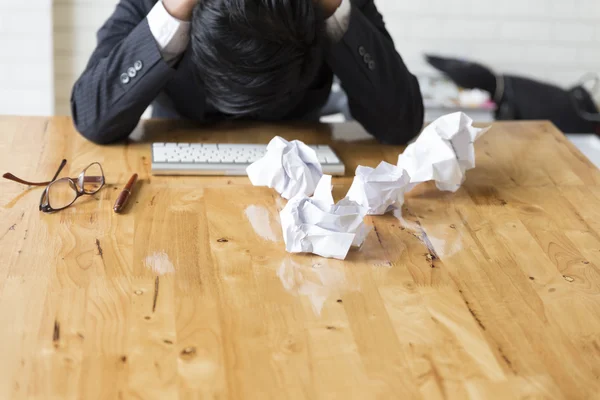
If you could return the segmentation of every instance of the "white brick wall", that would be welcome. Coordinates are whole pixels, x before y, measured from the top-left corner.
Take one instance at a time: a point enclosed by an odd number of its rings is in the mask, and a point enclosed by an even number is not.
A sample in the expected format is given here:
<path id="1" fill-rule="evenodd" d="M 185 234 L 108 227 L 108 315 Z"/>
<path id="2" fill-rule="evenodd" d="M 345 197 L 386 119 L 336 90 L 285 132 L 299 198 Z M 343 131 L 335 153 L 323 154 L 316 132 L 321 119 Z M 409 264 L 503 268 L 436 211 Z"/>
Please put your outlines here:
<path id="1" fill-rule="evenodd" d="M 394 38 L 398 49 L 413 72 L 420 74 L 428 74 L 434 71 L 424 62 L 422 54 L 429 53 L 468 58 L 485 63 L 499 71 L 520 74 L 563 85 L 572 85 L 586 72 L 600 72 L 600 0 L 387 0 L 375 0 Z"/>
<path id="2" fill-rule="evenodd" d="M 484 62 L 498 71 L 516 73 L 568 86 L 588 71 L 600 72 L 600 0 L 375 0 L 396 43 L 397 48 L 412 71 L 418 74 L 434 73 L 424 62 L 422 55 L 428 53 L 463 57 Z M 0 114 L 12 113 L 41 114 L 53 113 L 53 97 L 57 114 L 67 114 L 71 85 L 84 67 L 95 44 L 95 32 L 111 13 L 117 0 L 54 0 L 53 14 L 54 36 L 54 74 L 49 52 L 52 48 L 50 31 L 53 22 L 49 17 L 51 0 L 30 0 L 24 2 L 0 0 L 0 110 Z"/>
<path id="3" fill-rule="evenodd" d="M 18 1 L 0 0 L 0 114 L 25 115 L 48 115 L 53 113 L 54 105 L 53 86 L 51 0 L 29 0 L 25 2 Z"/>

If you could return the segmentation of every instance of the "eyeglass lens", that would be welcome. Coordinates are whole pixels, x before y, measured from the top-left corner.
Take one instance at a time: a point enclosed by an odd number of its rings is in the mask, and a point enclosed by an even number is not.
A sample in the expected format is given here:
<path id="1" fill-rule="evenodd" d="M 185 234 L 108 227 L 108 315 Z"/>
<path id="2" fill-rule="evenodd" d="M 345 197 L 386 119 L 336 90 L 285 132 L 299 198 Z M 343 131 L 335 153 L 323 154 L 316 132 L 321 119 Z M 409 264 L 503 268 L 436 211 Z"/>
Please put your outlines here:
<path id="1" fill-rule="evenodd" d="M 51 208 L 56 210 L 64 208 L 72 204 L 76 199 L 78 195 L 76 185 L 68 178 L 62 178 L 50 184 L 48 188 L 48 204 Z"/>
<path id="2" fill-rule="evenodd" d="M 101 167 L 98 163 L 94 163 L 84 170 L 84 174 L 83 185 L 82 190 L 87 194 L 93 194 L 97 192 L 101 188 L 104 183 L 104 175 Z"/>

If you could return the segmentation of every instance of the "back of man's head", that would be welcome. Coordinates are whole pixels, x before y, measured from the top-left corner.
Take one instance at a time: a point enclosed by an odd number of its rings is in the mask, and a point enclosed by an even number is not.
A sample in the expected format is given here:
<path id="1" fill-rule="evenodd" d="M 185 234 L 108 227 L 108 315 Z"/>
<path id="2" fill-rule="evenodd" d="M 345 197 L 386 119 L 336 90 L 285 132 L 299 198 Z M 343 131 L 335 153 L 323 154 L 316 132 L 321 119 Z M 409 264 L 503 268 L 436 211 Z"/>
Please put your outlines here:
<path id="1" fill-rule="evenodd" d="M 194 11 L 192 22 L 192 36 L 191 41 L 193 60 L 206 91 L 207 99 L 221 112 L 231 115 L 272 119 L 282 116 L 300 100 L 307 87 L 314 79 L 322 64 L 325 44 L 324 21 L 320 7 L 312 0 L 200 0 Z"/>

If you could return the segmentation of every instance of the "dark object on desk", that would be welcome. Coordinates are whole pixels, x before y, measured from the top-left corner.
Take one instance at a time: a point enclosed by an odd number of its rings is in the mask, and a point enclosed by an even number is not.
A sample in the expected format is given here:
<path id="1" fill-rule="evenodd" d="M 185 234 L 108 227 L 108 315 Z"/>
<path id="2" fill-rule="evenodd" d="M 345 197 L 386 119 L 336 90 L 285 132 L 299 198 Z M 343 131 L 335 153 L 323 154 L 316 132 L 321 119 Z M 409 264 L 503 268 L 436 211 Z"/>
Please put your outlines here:
<path id="1" fill-rule="evenodd" d="M 585 88 L 583 82 L 567 90 L 553 85 L 527 78 L 509 75 L 495 75 L 488 67 L 469 61 L 426 55 L 427 60 L 431 65 L 445 74 L 460 87 L 471 89 L 476 88 L 488 91 L 497 104 L 496 119 L 501 120 L 550 120 L 562 131 L 566 133 L 600 133 L 600 114 L 590 94 Z"/>
<path id="2" fill-rule="evenodd" d="M 116 201 L 113 209 L 115 213 L 120 213 L 124 209 L 131 194 L 132 189 L 136 182 L 139 174 L 134 174 L 130 179 L 120 194 Z"/>
<path id="3" fill-rule="evenodd" d="M 467 89 L 480 89 L 489 92 L 493 97 L 496 90 L 496 77 L 490 69 L 480 64 L 466 60 L 462 60 L 446 58 L 435 56 L 427 55 L 426 58 L 429 64 L 441 71 L 458 86 Z"/>
<path id="4" fill-rule="evenodd" d="M 88 139 L 96 143 L 104 144 L 124 139 L 130 134 L 149 105 L 153 105 L 153 116 L 164 118 L 183 118 L 195 121 L 210 121 L 234 118 L 222 111 L 207 95 L 206 84 L 198 79 L 190 45 L 176 65 L 170 65 L 163 59 L 145 17 L 156 4 L 156 0 L 121 0 L 114 13 L 98 32 L 98 44 L 85 70 L 73 87 L 71 102 L 73 118 L 78 131 Z M 409 71 L 395 48 L 394 43 L 373 0 L 354 0 L 348 30 L 340 41 L 329 46 L 326 51 L 325 58 L 313 79 L 302 84 L 304 89 L 292 109 L 277 117 L 277 121 L 296 120 L 318 120 L 331 91 L 333 76 L 337 76 L 348 97 L 349 107 L 353 116 L 366 130 L 383 143 L 398 144 L 406 143 L 419 133 L 423 125 L 424 109 L 418 81 Z M 246 64 L 262 70 L 272 61 L 270 56 L 255 63 L 251 52 Z M 270 10 L 271 1 L 250 2 L 268 17 L 275 11 Z M 289 29 L 302 31 L 305 21 L 295 19 Z M 247 119 L 269 120 L 272 115 L 257 115 Z M 234 8 L 244 0 L 237 0 L 222 3 Z M 201 28 L 195 18 L 192 22 L 192 33 Z M 261 35 L 265 42 L 269 44 L 269 35 Z M 284 5 L 292 2 L 280 2 Z"/>

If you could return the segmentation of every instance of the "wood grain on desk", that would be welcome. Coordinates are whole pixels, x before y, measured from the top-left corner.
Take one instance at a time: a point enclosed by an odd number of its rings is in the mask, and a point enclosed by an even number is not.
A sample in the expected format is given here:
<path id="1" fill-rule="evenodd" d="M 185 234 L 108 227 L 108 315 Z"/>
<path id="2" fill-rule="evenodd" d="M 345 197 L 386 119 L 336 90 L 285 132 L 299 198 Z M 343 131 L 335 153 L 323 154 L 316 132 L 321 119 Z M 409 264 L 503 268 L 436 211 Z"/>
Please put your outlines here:
<path id="1" fill-rule="evenodd" d="M 285 253 L 277 212 L 286 204 L 271 189 L 251 187 L 247 178 L 153 177 L 150 173 L 150 141 L 267 142 L 275 135 L 332 145 L 347 165 L 350 176 L 333 180 L 335 197 L 343 198 L 358 164 L 376 166 L 382 159 L 393 163 L 403 148 L 380 146 L 371 141 L 346 142 L 332 139 L 361 132 L 357 125 L 324 126 L 224 125 L 202 128 L 161 120 L 144 123 L 127 145 L 96 146 L 77 136 L 68 118 L 32 118 L 0 117 L 0 170 L 31 180 L 49 179 L 63 158 L 69 159 L 64 175 L 75 176 L 92 161 L 103 164 L 108 185 L 94 197 L 82 197 L 70 208 L 54 215 L 41 214 L 37 209 L 41 191 L 4 180 L 0 182 L 0 398 L 202 399 L 332 399 L 595 398 L 600 392 L 600 172 L 548 122 L 499 123 L 476 144 L 478 167 L 468 173 L 466 184 L 455 194 L 438 192 L 432 184 L 421 185 L 408 195 L 403 213 L 367 219 L 374 228 L 361 250 L 351 252 L 346 262 Z M 141 177 L 124 215 L 113 214 L 112 205 L 133 171 Z"/>

